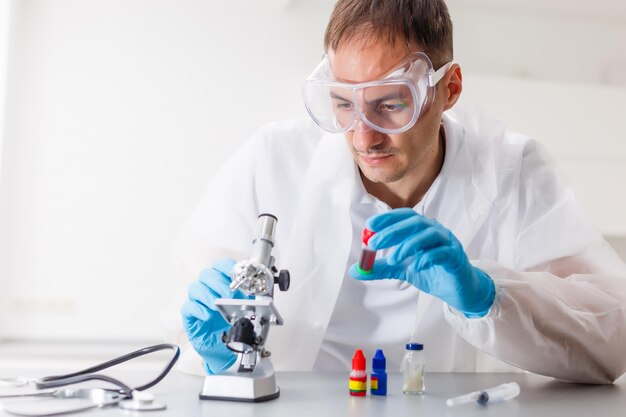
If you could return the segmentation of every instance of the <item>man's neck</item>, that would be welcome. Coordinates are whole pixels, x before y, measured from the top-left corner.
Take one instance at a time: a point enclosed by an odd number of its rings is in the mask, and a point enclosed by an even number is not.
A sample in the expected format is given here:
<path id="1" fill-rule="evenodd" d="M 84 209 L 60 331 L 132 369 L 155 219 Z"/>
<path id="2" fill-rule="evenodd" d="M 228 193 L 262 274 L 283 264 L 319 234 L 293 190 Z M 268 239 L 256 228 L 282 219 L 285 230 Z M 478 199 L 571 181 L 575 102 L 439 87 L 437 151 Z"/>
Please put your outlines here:
<path id="1" fill-rule="evenodd" d="M 363 184 L 367 192 L 384 202 L 392 208 L 408 207 L 412 208 L 420 202 L 439 174 L 442 168 L 445 157 L 445 134 L 442 125 L 440 128 L 439 140 L 435 141 L 432 148 L 414 170 L 398 181 L 391 183 L 375 183 L 370 181 L 361 173 Z"/>

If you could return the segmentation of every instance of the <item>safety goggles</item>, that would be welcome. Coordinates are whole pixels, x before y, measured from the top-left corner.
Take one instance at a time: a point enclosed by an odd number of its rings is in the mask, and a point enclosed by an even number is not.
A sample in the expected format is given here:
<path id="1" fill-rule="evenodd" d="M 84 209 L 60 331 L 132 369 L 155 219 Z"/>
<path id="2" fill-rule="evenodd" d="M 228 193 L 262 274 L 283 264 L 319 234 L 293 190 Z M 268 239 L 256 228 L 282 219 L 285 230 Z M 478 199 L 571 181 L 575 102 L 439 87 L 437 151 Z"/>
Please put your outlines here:
<path id="1" fill-rule="evenodd" d="M 337 80 L 334 74 L 328 56 L 324 56 L 321 62 L 303 84 L 303 96 L 306 109 L 314 121 L 323 129 L 332 133 L 342 133 L 354 129 L 360 120 L 372 129 L 387 134 L 395 134 L 404 132 L 412 127 L 434 98 L 435 86 L 452 66 L 452 61 L 435 72 L 428 56 L 420 52 L 415 52 L 406 57 L 400 65 L 380 79 L 361 83 L 348 83 Z"/>

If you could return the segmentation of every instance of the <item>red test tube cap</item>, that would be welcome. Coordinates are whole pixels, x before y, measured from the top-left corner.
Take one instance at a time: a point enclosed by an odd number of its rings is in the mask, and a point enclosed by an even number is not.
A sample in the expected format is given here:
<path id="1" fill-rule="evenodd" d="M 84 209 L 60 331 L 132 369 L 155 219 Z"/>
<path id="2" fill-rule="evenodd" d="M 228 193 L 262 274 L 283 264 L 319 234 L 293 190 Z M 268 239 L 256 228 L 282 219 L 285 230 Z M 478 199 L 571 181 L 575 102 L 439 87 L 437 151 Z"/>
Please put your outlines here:
<path id="1" fill-rule="evenodd" d="M 363 229 L 362 238 L 362 243 L 367 246 L 369 239 L 376 233 L 366 228 Z"/>

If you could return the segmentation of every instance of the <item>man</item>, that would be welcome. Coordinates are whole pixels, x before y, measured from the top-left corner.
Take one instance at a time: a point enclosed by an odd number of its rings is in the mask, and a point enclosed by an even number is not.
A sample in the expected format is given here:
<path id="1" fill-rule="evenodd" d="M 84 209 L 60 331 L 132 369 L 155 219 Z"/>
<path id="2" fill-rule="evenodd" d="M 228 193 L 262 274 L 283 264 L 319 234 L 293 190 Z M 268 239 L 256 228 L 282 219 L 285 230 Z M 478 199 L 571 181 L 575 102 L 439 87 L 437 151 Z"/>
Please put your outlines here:
<path id="1" fill-rule="evenodd" d="M 272 328 L 268 343 L 276 369 L 347 369 L 354 348 L 384 348 L 391 369 L 397 369 L 404 343 L 410 340 L 423 342 L 429 371 L 489 371 L 507 369 L 504 364 L 574 382 L 610 383 L 626 370 L 623 349 L 626 344 L 626 268 L 581 212 L 575 198 L 538 142 L 510 131 L 479 113 L 453 110 L 462 90 L 461 68 L 452 61 L 452 27 L 446 6 L 441 0 L 386 1 L 340 0 L 333 11 L 325 36 L 326 57 L 305 83 L 304 99 L 312 119 L 273 124 L 263 129 L 224 166 L 187 229 L 181 249 L 195 266 L 206 268 L 189 288 L 189 299 L 182 309 L 184 327 L 207 372 L 216 374 L 228 368 L 235 359 L 219 339 L 227 324 L 215 310 L 216 298 L 236 296 L 228 288 L 233 261 L 220 257 L 246 258 L 258 214 L 268 212 L 280 219 L 275 252 L 278 266 L 292 270 L 292 288 L 275 301 L 286 326 Z M 375 232 L 368 245 L 380 253 L 372 274 L 362 274 L 354 267 L 360 253 L 360 237 L 364 226 Z"/>

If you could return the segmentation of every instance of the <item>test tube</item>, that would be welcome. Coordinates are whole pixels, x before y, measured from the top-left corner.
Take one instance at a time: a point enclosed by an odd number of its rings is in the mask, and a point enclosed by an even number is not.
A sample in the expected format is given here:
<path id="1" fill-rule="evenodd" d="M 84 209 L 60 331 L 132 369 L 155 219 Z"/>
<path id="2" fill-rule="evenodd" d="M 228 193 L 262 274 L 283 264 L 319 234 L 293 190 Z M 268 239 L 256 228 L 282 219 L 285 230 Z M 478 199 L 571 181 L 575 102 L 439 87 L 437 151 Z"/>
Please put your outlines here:
<path id="1" fill-rule="evenodd" d="M 376 257 L 376 251 L 369 248 L 367 244 L 368 244 L 369 239 L 376 233 L 364 227 L 362 235 L 362 246 L 361 255 L 357 267 L 358 272 L 366 275 L 371 273 L 373 269 L 374 264 Z"/>

